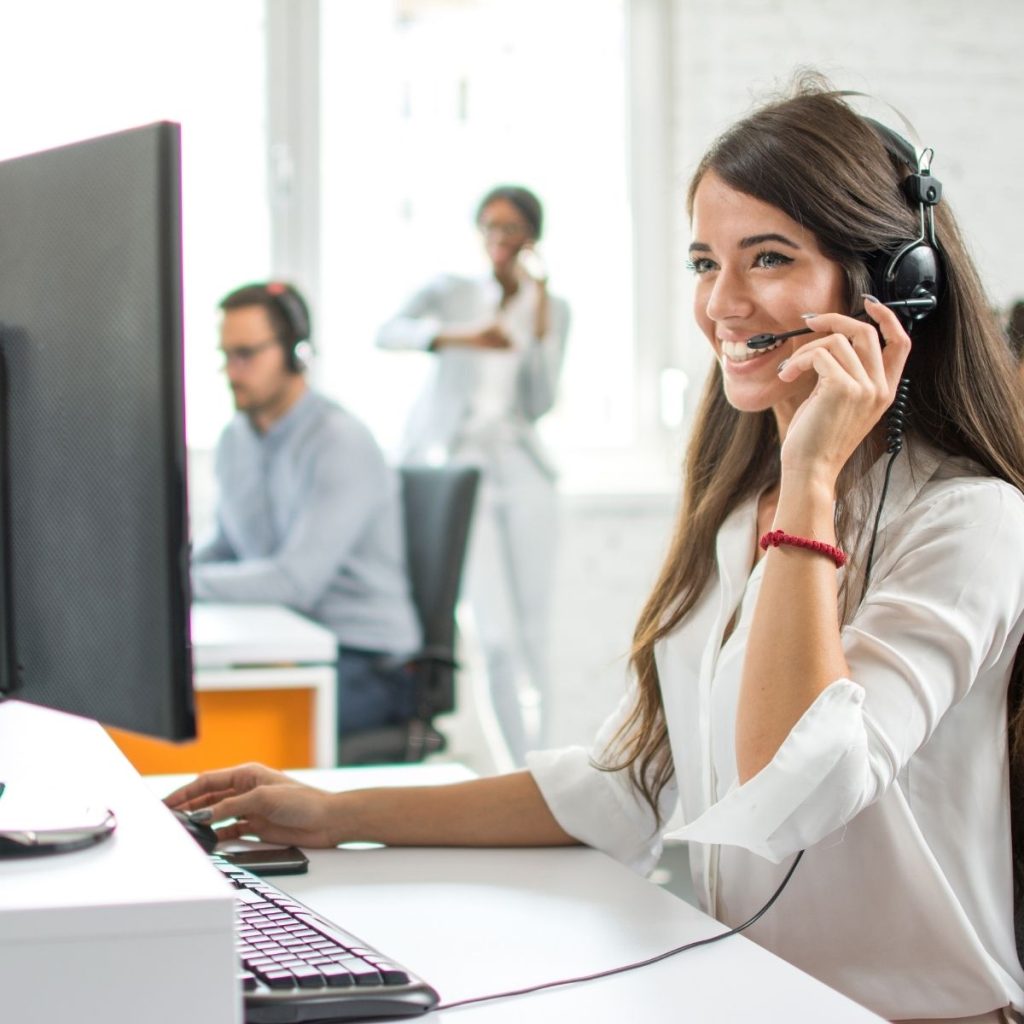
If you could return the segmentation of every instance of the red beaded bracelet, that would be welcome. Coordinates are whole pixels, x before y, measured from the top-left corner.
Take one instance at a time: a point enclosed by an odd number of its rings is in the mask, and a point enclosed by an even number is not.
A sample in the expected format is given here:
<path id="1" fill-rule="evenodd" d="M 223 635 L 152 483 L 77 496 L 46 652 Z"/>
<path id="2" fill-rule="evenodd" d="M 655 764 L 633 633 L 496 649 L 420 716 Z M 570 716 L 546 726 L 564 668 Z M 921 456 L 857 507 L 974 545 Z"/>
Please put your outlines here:
<path id="1" fill-rule="evenodd" d="M 837 547 L 820 541 L 788 534 L 781 530 L 773 530 L 765 533 L 760 540 L 760 547 L 765 550 L 770 546 L 790 545 L 802 548 L 826 555 L 833 560 L 837 568 L 841 568 L 847 561 L 847 554 Z"/>

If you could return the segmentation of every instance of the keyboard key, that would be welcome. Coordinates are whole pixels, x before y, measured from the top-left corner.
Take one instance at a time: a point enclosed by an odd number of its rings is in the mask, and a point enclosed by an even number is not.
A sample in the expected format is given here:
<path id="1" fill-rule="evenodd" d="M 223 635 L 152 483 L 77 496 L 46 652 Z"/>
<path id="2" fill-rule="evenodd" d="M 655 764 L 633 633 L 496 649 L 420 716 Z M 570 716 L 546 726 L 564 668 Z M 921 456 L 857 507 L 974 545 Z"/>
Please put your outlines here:
<path id="1" fill-rule="evenodd" d="M 358 986 L 380 985 L 383 983 L 381 975 L 374 966 L 356 957 L 347 957 L 338 962 L 353 974 Z"/>
<path id="2" fill-rule="evenodd" d="M 290 968 L 291 972 L 296 978 L 300 987 L 307 988 L 312 988 L 323 987 L 325 983 L 325 978 L 323 974 L 313 966 L 302 966 Z"/>
<path id="3" fill-rule="evenodd" d="M 343 967 L 336 965 L 321 965 L 319 969 L 325 978 L 328 986 L 334 988 L 353 987 L 355 983 L 355 977 Z"/>
<path id="4" fill-rule="evenodd" d="M 288 989 L 297 987 L 297 979 L 288 971 L 276 970 L 278 971 L 267 971 L 258 975 L 271 989 Z"/>
<path id="5" fill-rule="evenodd" d="M 393 964 L 383 960 L 374 959 L 372 962 L 381 975 L 385 985 L 402 985 L 410 983 L 409 975 L 404 971 Z"/>

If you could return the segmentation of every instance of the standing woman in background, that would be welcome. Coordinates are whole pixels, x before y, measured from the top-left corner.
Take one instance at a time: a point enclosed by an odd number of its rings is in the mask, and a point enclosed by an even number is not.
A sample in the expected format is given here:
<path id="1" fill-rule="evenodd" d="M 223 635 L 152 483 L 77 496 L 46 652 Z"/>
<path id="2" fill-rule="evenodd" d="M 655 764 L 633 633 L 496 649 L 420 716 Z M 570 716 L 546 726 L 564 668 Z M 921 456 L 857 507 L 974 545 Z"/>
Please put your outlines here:
<path id="1" fill-rule="evenodd" d="M 521 697 L 529 685 L 540 703 L 542 724 L 547 695 L 547 643 L 557 512 L 554 470 L 533 426 L 554 404 L 569 321 L 568 304 L 548 292 L 546 272 L 533 247 L 541 236 L 543 216 L 540 200 L 524 187 L 506 185 L 493 188 L 479 203 L 476 219 L 491 268 L 482 278 L 440 274 L 415 293 L 378 332 L 377 343 L 382 349 L 431 351 L 437 355 L 434 376 L 409 419 L 402 455 L 403 463 L 476 465 L 483 471 L 467 571 L 467 589 L 483 644 L 493 705 L 514 763 L 522 765 L 527 750 L 541 739 L 526 728 Z"/>

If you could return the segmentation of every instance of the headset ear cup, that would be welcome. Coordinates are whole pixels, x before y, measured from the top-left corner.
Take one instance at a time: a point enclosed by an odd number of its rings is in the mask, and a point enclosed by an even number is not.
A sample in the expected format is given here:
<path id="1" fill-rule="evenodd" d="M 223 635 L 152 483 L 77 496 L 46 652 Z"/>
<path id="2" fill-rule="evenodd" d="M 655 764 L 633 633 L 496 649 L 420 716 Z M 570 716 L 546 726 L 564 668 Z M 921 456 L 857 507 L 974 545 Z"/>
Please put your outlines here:
<path id="1" fill-rule="evenodd" d="M 871 274 L 876 290 L 874 294 L 884 302 L 889 302 L 930 296 L 938 300 L 941 287 L 941 261 L 935 249 L 926 242 L 916 240 L 906 244 L 886 261 L 879 272 Z M 931 311 L 925 309 L 906 314 L 910 319 L 921 320 Z"/>
<path id="2" fill-rule="evenodd" d="M 916 238 L 906 241 L 894 252 L 877 252 L 866 260 L 875 296 L 884 302 L 891 303 L 913 299 L 932 299 L 920 309 L 896 309 L 906 321 L 922 319 L 937 307 L 943 286 L 943 259 L 935 237 L 933 207 L 941 201 L 942 183 L 931 175 L 930 164 L 933 153 L 930 149 L 919 151 L 908 140 L 874 119 L 866 116 L 865 121 L 871 126 L 897 168 L 908 168 L 911 174 L 904 176 L 901 170 L 901 191 L 911 207 L 919 212 L 921 232 Z"/>
<path id="3" fill-rule="evenodd" d="M 308 351 L 310 346 L 301 344 L 310 340 L 311 328 L 308 309 L 304 300 L 294 288 L 282 282 L 272 281 L 265 286 L 268 295 L 273 299 L 274 303 L 287 324 L 291 337 L 290 344 L 285 346 L 287 370 L 296 374 L 304 371 L 306 364 L 305 353 L 298 351 L 301 347 Z"/>
<path id="4" fill-rule="evenodd" d="M 311 332 L 308 313 L 304 303 L 293 289 L 287 286 L 284 291 L 277 296 L 279 305 L 284 309 L 295 336 L 296 343 L 308 340 Z"/>
<path id="5" fill-rule="evenodd" d="M 288 365 L 290 370 L 294 373 L 301 373 L 307 370 L 313 354 L 313 349 L 311 343 L 307 340 L 299 340 L 288 352 Z"/>

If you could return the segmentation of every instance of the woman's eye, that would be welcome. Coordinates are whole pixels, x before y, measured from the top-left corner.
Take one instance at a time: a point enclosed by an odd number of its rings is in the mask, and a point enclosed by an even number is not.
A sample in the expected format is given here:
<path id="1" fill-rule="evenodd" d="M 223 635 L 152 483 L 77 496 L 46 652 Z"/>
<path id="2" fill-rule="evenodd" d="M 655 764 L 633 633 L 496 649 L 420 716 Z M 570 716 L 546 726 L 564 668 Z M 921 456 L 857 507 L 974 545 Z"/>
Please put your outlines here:
<path id="1" fill-rule="evenodd" d="M 698 257 L 687 260 L 685 265 L 687 269 L 698 275 L 706 273 L 710 270 L 714 269 L 714 262 L 708 258 Z"/>
<path id="2" fill-rule="evenodd" d="M 758 267 L 769 269 L 786 265 L 793 262 L 792 258 L 782 253 L 774 251 L 761 251 L 755 256 L 754 265 Z"/>

